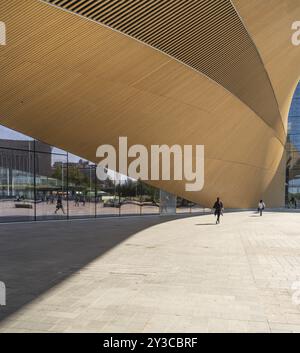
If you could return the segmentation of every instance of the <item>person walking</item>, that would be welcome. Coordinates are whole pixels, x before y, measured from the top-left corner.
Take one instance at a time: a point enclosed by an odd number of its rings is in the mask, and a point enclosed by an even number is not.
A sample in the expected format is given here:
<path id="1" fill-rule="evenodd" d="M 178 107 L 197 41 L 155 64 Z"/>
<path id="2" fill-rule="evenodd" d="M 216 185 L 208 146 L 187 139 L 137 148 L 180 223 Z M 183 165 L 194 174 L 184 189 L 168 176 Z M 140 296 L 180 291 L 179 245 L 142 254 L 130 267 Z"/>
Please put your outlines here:
<path id="1" fill-rule="evenodd" d="M 262 201 L 264 200 L 260 200 L 260 201 L 258 205 L 258 211 L 261 217 L 263 215 L 263 211 L 264 211 L 266 206 L 264 202 Z"/>
<path id="2" fill-rule="evenodd" d="M 77 194 L 75 196 L 75 201 L 74 199 L 75 203 L 75 207 L 79 207 L 79 198 Z"/>
<path id="3" fill-rule="evenodd" d="M 224 207 L 223 203 L 218 196 L 216 203 L 215 201 L 215 203 L 213 207 L 214 210 L 215 208 L 215 213 L 214 213 L 217 218 L 216 224 L 220 224 L 220 216 L 223 215 L 223 211 Z"/>
<path id="4" fill-rule="evenodd" d="M 62 210 L 63 214 L 65 214 L 64 208 L 63 207 L 62 200 L 61 196 L 58 196 L 56 207 L 55 214 L 57 214 L 58 210 L 62 209 L 60 210 Z"/>
<path id="5" fill-rule="evenodd" d="M 296 210 L 298 205 L 297 203 L 297 199 L 295 198 L 293 198 L 293 205 Z"/>

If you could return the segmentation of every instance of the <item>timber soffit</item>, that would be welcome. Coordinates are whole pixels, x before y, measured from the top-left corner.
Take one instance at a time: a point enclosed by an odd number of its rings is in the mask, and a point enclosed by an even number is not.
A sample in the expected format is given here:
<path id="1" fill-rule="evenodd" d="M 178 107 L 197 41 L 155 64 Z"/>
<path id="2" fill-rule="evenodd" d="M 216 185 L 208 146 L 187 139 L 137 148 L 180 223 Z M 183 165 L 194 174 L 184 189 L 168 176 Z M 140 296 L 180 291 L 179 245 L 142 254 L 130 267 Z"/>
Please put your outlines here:
<path id="1" fill-rule="evenodd" d="M 285 134 L 279 109 L 269 77 L 257 50 L 232 2 L 228 0 L 135 0 L 40 0 L 100 23 L 141 41 L 171 56 L 207 76 L 225 88 L 247 105 L 274 130 L 279 134 L 281 141 Z"/>

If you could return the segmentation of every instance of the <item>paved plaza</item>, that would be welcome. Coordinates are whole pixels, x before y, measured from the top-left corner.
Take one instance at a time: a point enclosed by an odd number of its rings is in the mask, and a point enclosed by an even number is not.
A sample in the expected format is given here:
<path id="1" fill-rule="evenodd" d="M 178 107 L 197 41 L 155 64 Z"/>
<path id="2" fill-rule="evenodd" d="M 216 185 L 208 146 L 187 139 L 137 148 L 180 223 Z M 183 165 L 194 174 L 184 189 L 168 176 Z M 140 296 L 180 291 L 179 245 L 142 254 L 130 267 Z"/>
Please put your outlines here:
<path id="1" fill-rule="evenodd" d="M 0 332 L 300 332 L 300 286 L 300 213 L 267 213 L 261 218 L 252 212 L 226 213 L 220 226 L 215 226 L 213 215 L 167 218 L 155 216 L 77 221 L 48 222 L 0 225 L 0 281 L 5 282 L 7 289 L 7 306 L 0 308 Z"/>

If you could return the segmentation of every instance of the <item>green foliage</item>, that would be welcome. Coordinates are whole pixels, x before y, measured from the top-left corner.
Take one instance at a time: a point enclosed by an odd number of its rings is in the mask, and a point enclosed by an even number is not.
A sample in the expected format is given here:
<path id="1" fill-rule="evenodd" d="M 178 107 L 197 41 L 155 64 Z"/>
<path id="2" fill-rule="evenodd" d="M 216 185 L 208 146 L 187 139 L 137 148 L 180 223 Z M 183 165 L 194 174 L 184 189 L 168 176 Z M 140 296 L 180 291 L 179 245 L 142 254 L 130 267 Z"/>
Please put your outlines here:
<path id="1" fill-rule="evenodd" d="M 105 191 L 113 194 L 115 191 L 119 198 L 137 198 L 140 200 L 152 202 L 159 202 L 159 190 L 152 186 L 148 185 L 144 183 L 140 180 L 136 181 L 128 178 L 126 181 L 120 183 L 115 186 L 115 182 L 109 177 L 104 181 L 98 181 L 97 188 L 99 190 Z M 69 185 L 79 190 L 87 192 L 89 189 L 93 189 L 95 186 L 93 181 L 91 186 L 89 176 L 84 172 L 84 170 L 74 165 L 69 165 L 68 172 L 68 177 Z M 65 179 L 66 181 L 67 171 L 62 169 L 62 165 L 58 165 L 53 172 L 52 177 L 59 180 Z"/>

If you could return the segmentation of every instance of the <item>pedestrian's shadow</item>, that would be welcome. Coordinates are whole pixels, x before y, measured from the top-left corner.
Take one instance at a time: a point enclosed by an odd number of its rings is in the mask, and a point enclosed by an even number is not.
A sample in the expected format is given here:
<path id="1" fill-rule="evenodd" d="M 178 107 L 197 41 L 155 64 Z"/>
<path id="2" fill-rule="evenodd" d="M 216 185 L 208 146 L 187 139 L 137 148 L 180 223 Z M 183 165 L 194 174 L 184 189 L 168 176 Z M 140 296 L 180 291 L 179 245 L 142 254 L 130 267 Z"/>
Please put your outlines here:
<path id="1" fill-rule="evenodd" d="M 196 226 L 209 226 L 216 225 L 216 223 L 204 223 L 200 224 L 196 224 Z"/>

